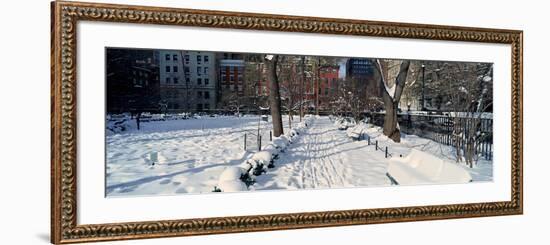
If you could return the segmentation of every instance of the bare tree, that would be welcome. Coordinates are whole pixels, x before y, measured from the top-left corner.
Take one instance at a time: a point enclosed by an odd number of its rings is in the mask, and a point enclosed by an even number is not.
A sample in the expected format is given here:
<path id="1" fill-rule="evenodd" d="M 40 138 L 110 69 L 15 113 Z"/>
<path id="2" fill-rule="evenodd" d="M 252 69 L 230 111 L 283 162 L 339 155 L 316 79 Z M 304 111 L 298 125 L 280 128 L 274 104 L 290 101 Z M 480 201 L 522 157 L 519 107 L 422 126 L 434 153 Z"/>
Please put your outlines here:
<path id="1" fill-rule="evenodd" d="M 269 89 L 270 87 L 269 99 L 273 125 L 273 133 L 275 137 L 277 137 L 283 134 L 283 129 L 281 113 L 281 102 L 279 90 L 279 83 L 277 73 L 277 65 L 279 57 L 278 55 L 265 55 L 265 61 L 267 65 L 268 71 Z"/>
<path id="2" fill-rule="evenodd" d="M 301 75 L 300 94 L 300 122 L 301 122 L 304 116 L 304 88 L 306 80 L 305 61 L 305 56 L 301 56 L 301 64 L 300 62 L 301 68 Z"/>
<path id="3" fill-rule="evenodd" d="M 388 78 L 388 67 L 383 66 L 384 61 L 380 59 L 376 59 L 376 64 L 375 75 L 380 83 L 384 86 L 382 97 L 384 104 L 385 112 L 383 133 L 395 142 L 400 142 L 400 138 L 401 138 L 397 114 L 399 101 L 407 78 L 408 70 L 409 72 L 410 61 L 406 60 L 401 62 L 395 81 L 390 81 Z M 391 83 L 394 83 L 392 87 Z"/>
<path id="4" fill-rule="evenodd" d="M 492 83 L 492 65 L 485 63 L 443 63 L 440 67 L 441 71 L 437 79 L 447 83 L 446 90 L 448 100 L 447 104 L 453 111 L 452 131 L 453 143 L 455 148 L 456 160 L 458 162 L 464 161 L 468 166 L 473 167 L 477 162 L 478 158 L 478 154 L 477 150 L 479 145 L 491 136 L 481 131 L 481 121 L 483 113 L 487 110 L 492 107 L 492 94 L 490 94 Z"/>

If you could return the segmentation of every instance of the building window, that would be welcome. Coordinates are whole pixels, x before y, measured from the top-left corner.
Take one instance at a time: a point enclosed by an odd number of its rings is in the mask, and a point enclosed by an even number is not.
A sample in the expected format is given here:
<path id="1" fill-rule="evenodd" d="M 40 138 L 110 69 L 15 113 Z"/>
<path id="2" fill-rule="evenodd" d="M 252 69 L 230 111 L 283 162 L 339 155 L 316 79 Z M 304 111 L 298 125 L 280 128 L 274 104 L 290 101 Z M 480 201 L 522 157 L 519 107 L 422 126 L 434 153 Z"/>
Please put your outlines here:
<path id="1" fill-rule="evenodd" d="M 198 91 L 197 97 L 200 99 L 204 96 L 203 95 L 202 91 Z"/>
<path id="2" fill-rule="evenodd" d="M 176 66 L 173 67 L 173 72 L 178 72 L 178 67 Z"/>
<path id="3" fill-rule="evenodd" d="M 204 62 L 207 63 L 209 62 L 209 56 L 204 56 Z"/>
<path id="4" fill-rule="evenodd" d="M 202 79 L 201 78 L 197 78 L 197 84 L 200 85 L 202 84 Z"/>
<path id="5" fill-rule="evenodd" d="M 165 57 L 166 60 L 170 60 L 170 54 L 166 54 Z"/>
<path id="6" fill-rule="evenodd" d="M 201 64 L 201 57 L 202 56 L 198 55 L 196 57 L 197 64 Z"/>
<path id="7" fill-rule="evenodd" d="M 205 78 L 204 81 L 205 85 L 208 85 L 209 83 L 209 78 Z"/>
<path id="8" fill-rule="evenodd" d="M 207 109 L 211 108 L 210 107 L 209 104 L 204 104 L 204 108 Z"/>
<path id="9" fill-rule="evenodd" d="M 170 72 L 170 66 L 166 66 L 165 69 L 166 72 Z"/>
<path id="10" fill-rule="evenodd" d="M 210 99 L 210 95 L 209 91 L 205 91 L 204 96 L 205 99 Z"/>
<path id="11" fill-rule="evenodd" d="M 177 56 L 175 53 L 173 56 L 173 60 L 176 61 L 178 60 Z"/>
<path id="12" fill-rule="evenodd" d="M 166 83 L 169 84 L 170 84 L 171 80 L 171 78 L 169 77 L 166 78 Z"/>
<path id="13" fill-rule="evenodd" d="M 184 55 L 185 63 L 188 64 L 190 59 L 190 56 L 188 55 Z"/>
<path id="14" fill-rule="evenodd" d="M 178 77 L 174 77 L 173 79 L 173 83 L 176 84 L 178 83 Z"/>
<path id="15" fill-rule="evenodd" d="M 188 83 L 190 82 L 190 78 L 188 77 L 185 78 L 187 84 Z"/>
<path id="16" fill-rule="evenodd" d="M 234 82 L 232 81 L 234 81 L 234 76 L 230 76 L 230 81 Z"/>
<path id="17" fill-rule="evenodd" d="M 209 69 L 208 67 L 204 67 L 204 74 L 206 74 L 207 76 Z"/>
<path id="18" fill-rule="evenodd" d="M 201 67 L 199 67 L 201 66 L 197 67 L 197 75 L 200 75 L 201 73 Z"/>

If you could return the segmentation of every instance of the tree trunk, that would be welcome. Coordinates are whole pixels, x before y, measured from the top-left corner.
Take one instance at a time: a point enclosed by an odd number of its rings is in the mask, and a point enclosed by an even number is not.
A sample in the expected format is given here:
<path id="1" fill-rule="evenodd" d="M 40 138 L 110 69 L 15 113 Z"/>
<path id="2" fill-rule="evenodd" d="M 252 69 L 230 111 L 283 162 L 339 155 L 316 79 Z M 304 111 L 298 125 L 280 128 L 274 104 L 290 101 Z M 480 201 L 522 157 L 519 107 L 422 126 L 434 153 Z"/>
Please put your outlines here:
<path id="1" fill-rule="evenodd" d="M 386 111 L 384 118 L 384 122 L 383 131 L 384 135 L 391 139 L 395 142 L 400 142 L 400 130 L 398 126 L 397 113 L 397 107 L 398 103 L 394 103 L 389 96 L 383 96 L 385 109 Z"/>
<path id="2" fill-rule="evenodd" d="M 283 130 L 281 112 L 281 102 L 279 88 L 279 84 L 277 74 L 277 69 L 278 55 L 273 55 L 272 59 L 266 58 L 266 62 L 268 67 L 268 76 L 270 92 L 269 96 L 270 108 L 272 117 L 273 129 L 273 133 L 274 137 L 278 137 L 284 133 Z"/>
<path id="3" fill-rule="evenodd" d="M 396 142 L 400 142 L 400 130 L 398 124 L 398 120 L 397 113 L 399 101 L 404 88 L 410 64 L 410 61 L 405 60 L 401 63 L 399 72 L 397 76 L 395 81 L 395 85 L 394 94 L 390 95 L 388 89 L 384 89 L 383 94 L 383 98 L 384 106 L 386 111 L 384 119 L 383 133 L 389 138 Z M 377 60 L 377 70 L 379 74 L 379 80 L 384 88 L 388 86 L 382 70 L 383 69 L 381 65 L 379 60 Z"/>
<path id="4" fill-rule="evenodd" d="M 304 102 L 304 88 L 306 79 L 305 66 L 305 56 L 302 56 L 301 59 L 301 71 L 302 73 L 300 91 L 300 122 L 301 122 L 304 116 L 304 110 L 303 106 Z"/>
<path id="5" fill-rule="evenodd" d="M 315 95 L 316 103 L 315 105 L 316 115 L 319 115 L 319 99 L 320 81 L 320 74 L 321 60 L 319 56 L 316 68 L 316 78 L 315 83 L 316 81 L 314 88 L 315 86 Z"/>

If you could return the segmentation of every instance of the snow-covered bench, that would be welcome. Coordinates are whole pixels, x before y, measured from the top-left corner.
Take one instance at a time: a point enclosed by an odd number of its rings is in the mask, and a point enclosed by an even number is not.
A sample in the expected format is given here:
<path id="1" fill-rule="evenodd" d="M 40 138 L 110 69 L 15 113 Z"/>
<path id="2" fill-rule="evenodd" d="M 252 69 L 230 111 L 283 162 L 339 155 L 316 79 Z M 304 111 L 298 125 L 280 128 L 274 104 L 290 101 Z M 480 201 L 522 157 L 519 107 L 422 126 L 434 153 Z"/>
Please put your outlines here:
<path id="1" fill-rule="evenodd" d="M 428 153 L 413 149 L 405 158 L 399 158 L 395 157 L 390 159 L 387 173 L 394 184 L 404 185 L 423 184 L 454 184 L 471 182 L 472 178 L 468 171 L 462 167 L 451 162 L 446 161 Z"/>
<path id="2" fill-rule="evenodd" d="M 354 140 L 354 141 L 361 140 L 363 136 L 363 129 L 365 129 L 361 126 L 359 125 L 347 131 L 347 136 Z"/>

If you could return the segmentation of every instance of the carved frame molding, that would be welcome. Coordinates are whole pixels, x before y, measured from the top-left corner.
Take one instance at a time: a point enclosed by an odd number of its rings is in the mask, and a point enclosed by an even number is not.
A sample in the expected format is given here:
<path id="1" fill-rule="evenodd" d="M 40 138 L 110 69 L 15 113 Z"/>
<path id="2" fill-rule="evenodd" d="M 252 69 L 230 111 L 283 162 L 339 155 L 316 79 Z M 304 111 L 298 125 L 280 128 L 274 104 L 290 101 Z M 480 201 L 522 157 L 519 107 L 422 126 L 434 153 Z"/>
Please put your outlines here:
<path id="1" fill-rule="evenodd" d="M 277 15 L 186 9 L 56 1 L 51 4 L 52 27 L 51 52 L 51 243 L 65 243 L 148 238 L 287 229 L 367 224 L 442 219 L 522 214 L 523 210 L 523 80 L 523 31 L 387 22 Z M 468 42 L 502 43 L 511 45 L 511 84 L 512 88 L 511 99 L 511 153 L 511 201 L 406 207 L 259 215 L 247 216 L 170 220 L 84 225 L 77 225 L 77 167 L 76 156 L 77 122 L 76 89 L 77 25 L 78 21 L 122 22 L 130 23 L 171 25 L 313 33 L 320 33 L 398 38 L 463 41 Z"/>

